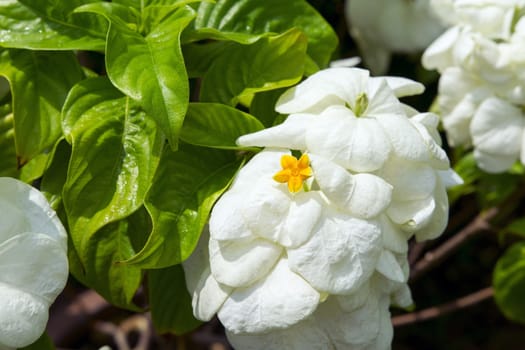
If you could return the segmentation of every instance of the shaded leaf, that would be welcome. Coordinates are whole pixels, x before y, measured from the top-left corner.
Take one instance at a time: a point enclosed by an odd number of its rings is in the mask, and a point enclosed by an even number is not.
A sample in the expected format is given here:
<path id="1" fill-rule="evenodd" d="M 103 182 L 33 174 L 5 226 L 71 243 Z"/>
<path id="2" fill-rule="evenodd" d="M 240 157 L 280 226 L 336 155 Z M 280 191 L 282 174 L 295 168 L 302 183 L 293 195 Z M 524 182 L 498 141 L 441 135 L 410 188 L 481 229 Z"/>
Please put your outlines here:
<path id="1" fill-rule="evenodd" d="M 191 331 L 203 323 L 194 318 L 193 314 L 191 297 L 186 287 L 184 272 L 181 265 L 176 265 L 168 268 L 151 270 L 148 273 L 149 304 L 153 323 L 156 330 L 160 333 L 172 333 L 179 335 Z"/>
<path id="2" fill-rule="evenodd" d="M 153 230 L 146 244 L 138 254 L 126 262 L 145 268 L 160 268 L 178 264 L 186 259 L 194 249 L 214 203 L 226 189 L 241 164 L 231 152 L 224 151 L 181 144 L 179 150 L 175 152 L 165 149 L 152 186 L 148 194 L 145 204 L 152 218 L 153 224 Z"/>
<path id="3" fill-rule="evenodd" d="M 525 295 L 525 241 L 512 245 L 499 260 L 495 267 L 493 281 L 495 299 L 500 309 L 507 318 L 518 322 L 525 323 L 525 298 L 522 296 Z"/>

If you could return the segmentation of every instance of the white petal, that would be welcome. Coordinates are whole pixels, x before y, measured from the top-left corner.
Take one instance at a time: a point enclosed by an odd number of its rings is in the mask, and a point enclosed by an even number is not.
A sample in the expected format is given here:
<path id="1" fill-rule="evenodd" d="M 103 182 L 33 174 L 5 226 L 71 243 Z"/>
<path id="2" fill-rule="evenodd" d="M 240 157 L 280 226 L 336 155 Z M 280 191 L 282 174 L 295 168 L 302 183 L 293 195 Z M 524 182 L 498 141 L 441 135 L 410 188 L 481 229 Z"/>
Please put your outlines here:
<path id="1" fill-rule="evenodd" d="M 471 122 L 470 129 L 472 135 L 473 143 L 476 149 L 482 152 L 496 155 L 509 156 L 514 155 L 517 160 L 520 151 L 524 127 L 524 118 L 522 112 L 516 107 L 503 100 L 496 98 L 489 98 L 480 105 Z"/>
<path id="2" fill-rule="evenodd" d="M 382 250 L 381 254 L 376 267 L 379 272 L 389 279 L 398 282 L 406 282 L 406 277 L 401 267 L 398 263 L 395 257 L 392 253 L 387 250 Z"/>
<path id="3" fill-rule="evenodd" d="M 415 235 L 417 241 L 429 240 L 437 237 L 442 234 L 448 224 L 449 210 L 448 197 L 445 186 L 439 179 L 433 195 L 435 203 L 435 207 L 429 221 L 423 226 L 419 228 Z"/>
<path id="4" fill-rule="evenodd" d="M 391 299 L 391 303 L 396 306 L 399 307 L 403 308 L 407 308 L 412 305 L 413 305 L 413 301 L 410 288 L 407 284 L 403 284 L 392 294 Z"/>
<path id="5" fill-rule="evenodd" d="M 281 247 L 263 239 L 252 237 L 242 239 L 221 241 L 210 239 L 209 246 L 211 273 L 219 283 L 234 287 L 246 287 L 266 275 L 273 267 L 279 258 L 282 252 Z"/>
<path id="6" fill-rule="evenodd" d="M 192 303 L 193 313 L 196 318 L 203 321 L 209 321 L 217 312 L 233 289 L 229 287 L 219 284 L 211 274 L 208 249 L 209 234 L 206 229 L 202 234 L 196 248 L 187 260 L 182 263 L 184 270 L 187 289 L 192 297 Z"/>
<path id="7" fill-rule="evenodd" d="M 271 179 L 273 175 L 282 169 L 280 162 L 282 156 L 290 153 L 289 151 L 272 149 L 265 149 L 262 151 L 255 155 L 239 172 L 236 176 L 231 187 L 231 190 L 237 190 L 250 191 L 259 180 L 260 179 Z"/>
<path id="8" fill-rule="evenodd" d="M 379 256 L 380 238 L 380 227 L 374 222 L 357 219 L 339 213 L 334 210 L 327 210 L 309 241 L 300 247 L 293 249 L 288 249 L 288 255 L 290 268 L 298 273 L 317 289 L 334 294 L 350 293 L 360 287 L 372 273 L 376 262 Z"/>
<path id="9" fill-rule="evenodd" d="M 55 212 L 50 206 L 43 194 L 34 188 L 16 179 L 4 177 L 0 177 L 0 198 L 22 211 L 24 215 L 29 221 L 29 229 L 15 233 L 28 232 L 37 232 L 45 234 L 51 237 L 61 244 L 65 251 L 67 248 L 67 234 L 62 224 L 58 218 Z M 11 220 L 8 216 L 4 216 L 3 210 L 0 214 L 0 239 L 4 228 L 3 229 L 4 222 L 7 223 Z"/>
<path id="10" fill-rule="evenodd" d="M 427 146 L 419 132 L 406 116 L 391 114 L 377 117 L 377 121 L 387 135 L 394 151 L 398 156 L 408 160 L 421 161 L 427 161 L 429 158 L 429 151 Z"/>
<path id="11" fill-rule="evenodd" d="M 322 211 L 323 201 L 316 192 L 307 192 L 309 193 L 300 192 L 294 196 L 285 222 L 276 239 L 282 246 L 289 247 L 296 247 L 303 244 L 310 238 L 311 234 L 319 219 Z"/>
<path id="12" fill-rule="evenodd" d="M 308 318 L 283 330 L 275 330 L 267 333 L 259 334 L 241 334 L 237 335 L 230 332 L 226 332 L 228 339 L 234 348 L 245 350 L 268 350 L 272 349 L 301 350 L 333 350 L 330 344 L 330 340 L 325 332 L 319 327 L 318 323 L 312 318 Z"/>
<path id="13" fill-rule="evenodd" d="M 335 162 L 346 168 L 355 171 L 366 172 L 375 170 L 381 167 L 388 157 L 390 152 L 391 147 L 388 139 L 383 129 L 375 119 L 363 117 L 357 118 L 350 113 L 348 109 L 342 108 L 330 108 L 318 119 L 316 119 L 306 133 L 306 139 L 307 147 L 312 154 L 317 154 Z"/>
<path id="14" fill-rule="evenodd" d="M 423 139 L 431 156 L 430 165 L 435 168 L 445 170 L 450 167 L 450 164 L 447 153 L 441 148 L 441 139 L 437 129 L 438 117 L 432 113 L 424 113 L 415 115 L 410 120 L 419 132 Z"/>
<path id="15" fill-rule="evenodd" d="M 369 174 L 362 174 L 352 175 L 345 169 L 336 164 L 321 157 L 311 155 L 312 166 L 316 180 L 324 194 L 336 205 L 347 210 L 351 213 L 360 217 L 367 218 L 375 217 L 389 205 L 392 191 L 392 187 L 379 177 Z"/>
<path id="16" fill-rule="evenodd" d="M 410 200 L 423 199 L 427 197 L 433 192 L 436 182 L 436 175 L 434 169 L 423 163 L 411 162 L 401 159 L 392 157 L 379 172 L 380 176 L 393 186 L 392 200 Z"/>
<path id="17" fill-rule="evenodd" d="M 391 221 L 386 215 L 381 215 L 380 219 L 382 236 L 383 240 L 383 244 L 385 248 L 394 252 L 405 254 L 408 250 L 407 235 L 403 232 L 395 225 Z"/>
<path id="18" fill-rule="evenodd" d="M 334 296 L 337 300 L 343 312 L 351 312 L 363 306 L 371 296 L 374 293 L 370 289 L 370 280 L 365 282 L 362 286 L 352 293 L 344 295 L 340 295 Z"/>
<path id="19" fill-rule="evenodd" d="M 0 313 L 3 317 L 0 317 L 0 344 L 10 347 L 17 348 L 26 346 L 32 343 L 38 339 L 45 329 L 48 318 L 48 314 L 49 302 L 32 294 L 10 286 L 0 283 Z"/>
<path id="20" fill-rule="evenodd" d="M 446 188 L 448 188 L 463 184 L 464 183 L 462 178 L 455 171 L 451 169 L 450 169 L 443 171 L 439 171 L 437 172 L 440 179 Z"/>
<path id="21" fill-rule="evenodd" d="M 393 91 L 396 97 L 402 97 L 407 96 L 418 95 L 423 93 L 425 89 L 424 85 L 420 83 L 407 78 L 399 77 L 387 76 L 389 77 L 384 77 L 388 85 Z"/>
<path id="22" fill-rule="evenodd" d="M 254 133 L 242 136 L 237 140 L 237 144 L 241 146 L 277 147 L 281 148 L 303 150 L 306 148 L 305 141 L 305 133 L 307 128 L 316 116 L 311 114 L 291 114 L 282 124 Z"/>
<path id="23" fill-rule="evenodd" d="M 313 313 L 319 302 L 320 294 L 303 279 L 289 269 L 287 260 L 282 258 L 271 273 L 265 279 L 261 280 L 249 287 L 236 289 L 223 305 L 218 315 L 220 320 L 227 330 L 235 334 L 244 333 L 260 333 L 289 327 L 304 319 Z"/>
<path id="24" fill-rule="evenodd" d="M 320 112 L 330 105 L 344 105 L 345 101 L 354 102 L 357 97 L 360 93 L 365 91 L 369 75 L 367 70 L 355 68 L 330 68 L 317 72 L 298 85 L 286 91 L 279 99 L 276 105 L 276 109 L 279 113 L 288 114 L 308 111 L 309 112 Z"/>
<path id="25" fill-rule="evenodd" d="M 428 196 L 430 197 L 421 200 L 399 201 L 392 202 L 392 205 L 387 209 L 387 213 L 394 223 L 400 224 L 402 229 L 408 232 L 414 232 L 428 224 L 431 219 L 436 207 L 436 204 L 433 196 Z"/>
<path id="26" fill-rule="evenodd" d="M 246 225 L 244 218 L 238 213 L 245 203 L 246 193 L 239 191 L 230 190 L 225 192 L 219 200 L 215 204 L 211 213 L 209 224 L 211 237 L 218 240 L 237 239 L 251 236 L 252 234 L 250 230 Z"/>
<path id="27" fill-rule="evenodd" d="M 443 34 L 430 45 L 425 51 L 422 56 L 422 64 L 427 69 L 435 69 L 442 71 L 446 68 L 455 64 L 452 55 L 452 51 L 460 33 L 459 27 L 452 27 Z"/>
<path id="28" fill-rule="evenodd" d="M 370 295 L 362 306 L 350 312 L 342 312 L 339 308 L 339 304 L 336 299 L 330 298 L 319 307 L 319 321 L 325 328 L 330 337 L 335 344 L 337 349 L 360 349 L 359 345 L 363 345 L 376 338 L 379 331 L 379 321 L 380 314 L 377 297 Z"/>
<path id="29" fill-rule="evenodd" d="M 368 95 L 368 107 L 362 116 L 373 116 L 397 114 L 403 115 L 404 109 L 402 105 L 397 98 L 394 92 L 389 86 L 385 77 L 373 77 L 369 79 L 367 92 L 365 91 Z"/>
<path id="30" fill-rule="evenodd" d="M 514 163 L 516 162 L 517 158 L 516 156 L 512 155 L 505 156 L 500 154 L 492 154 L 488 153 L 475 149 L 473 153 L 477 163 L 478 167 L 488 173 L 500 173 L 505 171 L 511 168 Z"/>
<path id="31" fill-rule="evenodd" d="M 64 287 L 68 276 L 68 264 L 66 252 L 59 242 L 47 235 L 36 233 L 23 233 L 17 235 L 6 241 L 0 244 L 0 284 L 6 285 L 34 295 L 51 304 Z"/>
<path id="32" fill-rule="evenodd" d="M 239 209 L 237 215 L 241 215 L 244 219 L 248 228 L 256 235 L 269 239 L 273 241 L 277 241 L 280 230 L 285 221 L 289 211 L 292 199 L 286 184 L 279 184 L 271 178 L 265 181 L 259 181 L 250 193 L 246 193 L 244 203 Z"/>

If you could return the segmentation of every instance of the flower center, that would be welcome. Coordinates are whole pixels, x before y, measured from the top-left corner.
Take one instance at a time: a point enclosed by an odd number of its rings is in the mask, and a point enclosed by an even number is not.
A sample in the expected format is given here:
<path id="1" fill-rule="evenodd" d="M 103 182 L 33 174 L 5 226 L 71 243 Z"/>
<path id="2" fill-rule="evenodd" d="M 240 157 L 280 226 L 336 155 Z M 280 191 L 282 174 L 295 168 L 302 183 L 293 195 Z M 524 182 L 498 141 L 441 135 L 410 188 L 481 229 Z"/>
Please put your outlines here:
<path id="1" fill-rule="evenodd" d="M 356 117 L 360 117 L 365 111 L 368 107 L 368 98 L 365 92 L 359 94 L 356 100 L 355 105 L 353 111 L 356 116 Z"/>
<path id="2" fill-rule="evenodd" d="M 289 191 L 293 193 L 299 192 L 302 187 L 305 180 L 312 176 L 312 170 L 309 164 L 309 158 L 306 154 L 302 154 L 299 159 L 291 155 L 283 155 L 281 158 L 281 163 L 282 169 L 273 176 L 274 180 L 280 183 L 287 183 Z"/>

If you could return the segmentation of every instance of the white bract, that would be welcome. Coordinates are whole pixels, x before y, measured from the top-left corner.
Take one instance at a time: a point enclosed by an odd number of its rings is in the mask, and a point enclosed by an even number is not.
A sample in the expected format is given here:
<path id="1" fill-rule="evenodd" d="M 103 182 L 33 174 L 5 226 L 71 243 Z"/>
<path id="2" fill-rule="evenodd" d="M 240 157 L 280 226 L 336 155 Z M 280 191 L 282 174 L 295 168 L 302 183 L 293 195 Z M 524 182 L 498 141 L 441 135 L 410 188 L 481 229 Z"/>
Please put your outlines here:
<path id="1" fill-rule="evenodd" d="M 508 169 L 519 159 L 524 162 L 524 135 L 525 130 L 524 117 L 521 108 L 525 103 L 525 51 L 523 47 L 525 28 L 525 20 L 521 17 L 525 8 L 525 1 L 519 0 L 495 1 L 447 0 L 448 13 L 454 25 L 427 49 L 422 58 L 423 65 L 429 69 L 436 69 L 442 74 L 439 85 L 438 103 L 449 142 L 452 146 L 472 146 L 478 166 L 488 172 L 502 172 Z M 434 1 L 434 5 L 439 6 L 444 1 Z"/>
<path id="2" fill-rule="evenodd" d="M 399 53 L 409 53 L 423 50 L 444 30 L 444 26 L 430 5 L 429 0 L 417 0 L 413 1 L 399 0 L 346 0 L 345 12 L 350 34 L 357 42 L 366 64 L 375 74 L 381 74 L 386 71 L 390 62 L 390 56 L 392 52 Z"/>
<path id="3" fill-rule="evenodd" d="M 332 68 L 317 73 L 283 94 L 276 105 L 277 112 L 290 115 L 282 124 L 238 139 L 238 145 L 264 147 L 237 175 L 231 187 L 214 205 L 209 224 L 210 237 L 203 236 L 195 253 L 184 263 L 188 288 L 193 297 L 193 310 L 197 318 L 208 321 L 216 312 L 237 349 L 389 349 L 392 332 L 388 308 L 391 302 L 404 307 L 412 304 L 408 287 L 407 240 L 414 235 L 419 240 L 434 238 L 443 231 L 449 217 L 446 187 L 460 182 L 456 174 L 450 170 L 448 158 L 440 146 L 436 116 L 429 113 L 421 114 L 400 102 L 397 98 L 422 92 L 424 86 L 411 80 L 392 77 L 372 78 L 366 70 L 354 68 Z"/>
<path id="4" fill-rule="evenodd" d="M 36 189 L 16 179 L 1 177 L 0 182 L 0 348 L 10 349 L 26 346 L 37 340 L 44 331 L 48 317 L 48 309 L 65 285 L 68 276 L 67 247 L 66 233 L 56 214 L 51 208 L 43 195 Z"/>

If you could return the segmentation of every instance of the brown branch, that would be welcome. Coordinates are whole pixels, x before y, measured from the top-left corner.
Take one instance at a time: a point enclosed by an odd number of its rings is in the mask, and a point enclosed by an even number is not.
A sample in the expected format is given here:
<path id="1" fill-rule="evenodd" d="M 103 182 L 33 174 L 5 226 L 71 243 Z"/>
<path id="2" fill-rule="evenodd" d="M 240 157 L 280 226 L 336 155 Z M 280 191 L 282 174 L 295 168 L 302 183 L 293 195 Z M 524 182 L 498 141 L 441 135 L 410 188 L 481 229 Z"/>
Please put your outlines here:
<path id="1" fill-rule="evenodd" d="M 472 306 L 492 297 L 493 295 L 493 291 L 492 287 L 488 287 L 481 290 L 458 299 L 451 302 L 419 311 L 393 317 L 392 319 L 392 323 L 394 327 L 404 326 L 418 322 L 424 321 L 439 317 L 452 312 L 468 307 Z"/>
<path id="2" fill-rule="evenodd" d="M 490 221 L 495 218 L 499 211 L 496 206 L 477 216 L 464 228 L 435 249 L 426 253 L 421 260 L 416 263 L 411 270 L 409 281 L 412 281 L 418 278 L 425 272 L 443 260 L 463 243 L 473 236 L 491 229 Z"/>

